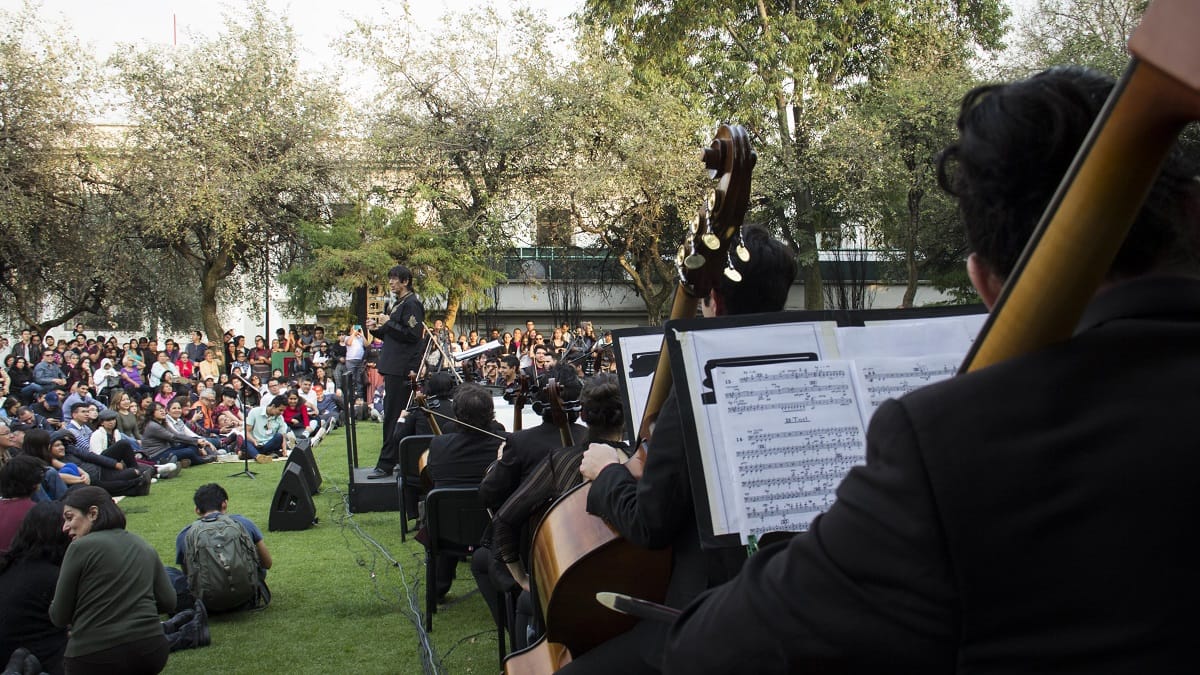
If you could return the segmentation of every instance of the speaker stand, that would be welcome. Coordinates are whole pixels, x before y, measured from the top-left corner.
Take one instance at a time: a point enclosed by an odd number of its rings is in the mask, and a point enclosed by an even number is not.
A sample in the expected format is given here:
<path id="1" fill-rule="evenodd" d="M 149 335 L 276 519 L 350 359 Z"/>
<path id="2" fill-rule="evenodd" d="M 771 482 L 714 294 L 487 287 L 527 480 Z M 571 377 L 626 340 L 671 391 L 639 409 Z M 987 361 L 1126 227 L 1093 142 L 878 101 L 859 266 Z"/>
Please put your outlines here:
<path id="1" fill-rule="evenodd" d="M 248 456 L 243 450 L 244 464 L 243 471 L 231 475 L 228 477 L 246 477 L 253 480 L 256 479 L 256 472 L 249 470 L 248 463 Z M 243 399 L 242 409 L 243 417 L 243 428 L 244 434 L 242 440 L 243 444 L 248 445 L 248 411 Z"/>

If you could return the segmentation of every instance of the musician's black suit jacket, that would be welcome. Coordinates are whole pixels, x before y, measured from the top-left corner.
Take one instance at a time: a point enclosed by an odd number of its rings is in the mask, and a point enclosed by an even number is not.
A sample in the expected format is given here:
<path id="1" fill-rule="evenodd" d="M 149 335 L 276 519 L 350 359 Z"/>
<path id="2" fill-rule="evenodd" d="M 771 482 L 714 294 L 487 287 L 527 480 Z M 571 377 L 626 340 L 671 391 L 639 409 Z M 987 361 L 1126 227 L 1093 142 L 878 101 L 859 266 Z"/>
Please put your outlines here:
<path id="1" fill-rule="evenodd" d="M 425 314 L 423 305 L 415 293 L 410 293 L 392 308 L 387 322 L 379 325 L 372 330 L 373 334 L 383 338 L 383 347 L 378 359 L 378 371 L 386 376 L 408 377 L 410 372 L 419 372 L 420 362 L 425 346 L 423 322 Z M 393 424 L 398 414 L 398 409 L 395 416 L 391 420 Z M 401 405 L 408 403 L 404 400 Z M 395 393 L 389 390 L 388 394 Z"/>
<path id="2" fill-rule="evenodd" d="M 511 434 L 505 445 L 502 458 L 492 467 L 480 486 L 480 497 L 483 504 L 494 511 L 498 511 L 505 501 L 520 485 L 522 480 L 529 475 L 546 456 L 551 449 L 562 447 L 560 431 L 552 421 L 544 419 L 537 426 Z M 587 437 L 587 427 L 577 423 L 571 423 L 572 437 L 577 442 Z"/>
<path id="3" fill-rule="evenodd" d="M 1156 673 L 1191 671 L 1197 660 L 1193 642 L 1200 619 L 1200 538 L 1195 535 L 1200 490 L 1200 281 L 1158 278 L 1127 282 L 1101 293 L 1090 305 L 1074 338 L 1055 346 L 923 389 L 881 407 L 870 422 L 866 466 L 852 469 L 839 488 L 837 503 L 805 534 L 755 554 L 735 580 L 701 597 L 674 626 L 665 659 L 670 673 L 794 672 L 839 670 L 898 673 Z"/>
<path id="4" fill-rule="evenodd" d="M 480 482 L 488 466 L 495 461 L 498 447 L 501 441 L 493 436 L 481 434 L 471 431 L 452 432 L 431 438 L 427 465 L 434 488 L 458 485 L 474 485 Z"/>

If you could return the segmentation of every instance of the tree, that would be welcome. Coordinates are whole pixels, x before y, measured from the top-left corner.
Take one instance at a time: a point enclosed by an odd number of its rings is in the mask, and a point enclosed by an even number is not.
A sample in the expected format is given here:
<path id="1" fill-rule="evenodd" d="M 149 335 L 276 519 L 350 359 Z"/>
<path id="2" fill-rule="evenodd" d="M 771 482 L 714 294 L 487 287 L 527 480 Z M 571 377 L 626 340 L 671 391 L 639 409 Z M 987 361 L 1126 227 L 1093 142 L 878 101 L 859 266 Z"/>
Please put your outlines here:
<path id="1" fill-rule="evenodd" d="M 552 34 L 549 26 L 529 12 L 519 11 L 503 17 L 490 7 L 443 19 L 442 29 L 426 35 L 404 19 L 377 26 L 361 24 L 346 48 L 376 70 L 385 89 L 371 118 L 372 140 L 379 153 L 379 161 L 394 177 L 393 191 L 402 203 L 426 206 L 415 210 L 431 213 L 426 225 L 443 248 L 453 254 L 448 260 L 435 255 L 433 247 L 420 249 L 429 257 L 407 260 L 425 272 L 426 295 L 433 288 L 445 288 L 446 324 L 452 327 L 460 307 L 483 308 L 490 300 L 488 285 L 479 285 L 482 268 L 510 245 L 520 226 L 534 220 L 523 188 L 551 166 L 538 154 L 554 130 L 546 122 L 550 103 L 541 86 L 561 65 L 551 50 Z"/>
<path id="2" fill-rule="evenodd" d="M 611 49 L 628 57 L 641 73 L 654 73 L 675 84 L 669 89 L 684 98 L 701 102 L 718 118 L 744 122 L 757 142 L 775 147 L 760 149 L 760 161 L 777 164 L 763 171 L 769 179 L 758 184 L 773 189 L 761 204 L 761 215 L 779 229 L 800 254 L 808 308 L 822 307 L 821 280 L 817 257 L 818 235 L 834 206 L 815 194 L 802 172 L 822 131 L 843 112 L 845 91 L 862 81 L 883 80 L 908 60 L 925 58 L 923 50 L 950 36 L 956 58 L 967 58 L 974 48 L 993 49 L 999 47 L 1007 10 L 999 0 L 948 3 L 941 0 L 861 0 L 845 2 L 822 0 L 763 0 L 738 6 L 716 0 L 680 3 L 657 0 L 588 0 L 583 20 L 612 32 Z"/>
<path id="3" fill-rule="evenodd" d="M 23 325 L 41 332 L 86 312 L 100 313 L 109 290 L 122 271 L 111 257 L 120 240 L 103 223 L 108 207 L 88 123 L 96 68 L 73 38 L 61 28 L 43 26 L 33 8 L 27 5 L 17 13 L 0 12 L 0 179 L 0 219 L 4 224 L 4 236 L 0 238 L 0 305 Z"/>
<path id="4" fill-rule="evenodd" d="M 553 128 L 562 130 L 557 147 L 556 171 L 535 184 L 542 207 L 568 209 L 573 226 L 596 240 L 599 248 L 622 269 L 645 306 L 649 324 L 658 324 L 666 317 L 677 283 L 675 256 L 704 197 L 703 166 L 698 160 L 698 149 L 708 142 L 700 133 L 708 123 L 704 116 L 653 86 L 641 84 L 630 78 L 628 64 L 609 60 L 587 39 L 580 42 L 583 57 L 557 85 L 555 96 L 562 103 L 554 108 L 559 119 L 550 121 Z"/>
<path id="5" fill-rule="evenodd" d="M 340 109 L 337 91 L 298 70 L 295 37 L 285 21 L 268 16 L 264 1 L 254 1 L 241 21 L 227 17 L 224 35 L 187 49 L 137 51 L 130 47 L 113 58 L 120 84 L 128 96 L 133 126 L 125 153 L 127 160 L 116 177 L 129 210 L 137 216 L 144 233 L 155 238 L 177 256 L 198 283 L 203 326 L 210 340 L 219 340 L 223 332 L 219 316 L 219 302 L 237 296 L 239 275 L 251 285 L 262 273 L 265 256 L 298 245 L 298 223 L 320 219 L 330 195 L 336 194 L 335 153 Z"/>
<path id="6" fill-rule="evenodd" d="M 1037 0 L 1032 10 L 1020 23 L 1014 52 L 1016 69 L 1020 71 L 1033 71 L 1056 65 L 1079 65 L 1091 67 L 1116 77 L 1120 75 L 1129 61 L 1129 55 L 1125 45 L 1140 21 L 1149 0 Z"/>
<path id="7" fill-rule="evenodd" d="M 919 281 L 961 267 L 965 238 L 953 203 L 936 183 L 936 156 L 955 139 L 957 104 L 972 82 L 965 69 L 939 68 L 920 68 L 897 74 L 879 86 L 864 86 L 852 108 L 822 138 L 808 173 L 814 184 L 836 204 L 838 221 L 854 225 L 866 242 L 892 254 L 898 262 L 905 288 L 901 306 L 912 307 Z"/>

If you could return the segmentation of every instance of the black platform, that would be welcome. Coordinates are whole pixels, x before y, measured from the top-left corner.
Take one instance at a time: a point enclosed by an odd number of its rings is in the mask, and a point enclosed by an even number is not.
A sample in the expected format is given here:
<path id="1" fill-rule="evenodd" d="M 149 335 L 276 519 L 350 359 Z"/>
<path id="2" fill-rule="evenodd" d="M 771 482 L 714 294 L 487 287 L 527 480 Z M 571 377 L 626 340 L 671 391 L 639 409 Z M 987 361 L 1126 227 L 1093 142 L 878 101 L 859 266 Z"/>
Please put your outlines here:
<path id="1" fill-rule="evenodd" d="M 374 467 L 353 468 L 349 490 L 349 508 L 352 513 L 400 511 L 399 492 L 397 484 L 397 474 L 387 478 L 371 480 L 366 477 Z"/>

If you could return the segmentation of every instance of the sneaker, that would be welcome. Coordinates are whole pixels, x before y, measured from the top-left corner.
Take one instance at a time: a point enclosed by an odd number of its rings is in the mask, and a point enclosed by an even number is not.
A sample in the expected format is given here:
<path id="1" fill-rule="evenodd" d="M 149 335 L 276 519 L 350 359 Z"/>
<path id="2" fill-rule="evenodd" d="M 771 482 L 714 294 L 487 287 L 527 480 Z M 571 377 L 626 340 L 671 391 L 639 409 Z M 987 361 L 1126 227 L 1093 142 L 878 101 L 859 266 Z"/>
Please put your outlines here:
<path id="1" fill-rule="evenodd" d="M 208 621 L 208 615 L 206 609 L 201 600 L 197 599 L 194 606 L 194 610 L 195 616 L 193 621 L 197 629 L 196 642 L 195 647 L 201 647 L 211 645 L 211 638 Z"/>
<path id="2" fill-rule="evenodd" d="M 274 459 L 271 455 L 263 453 L 258 455 L 253 459 L 258 463 L 270 463 L 274 461 Z"/>
<path id="3" fill-rule="evenodd" d="M 166 464 L 161 464 L 156 467 L 157 475 L 160 478 L 167 479 L 177 477 L 181 471 L 180 467 L 174 463 L 164 463 Z"/>
<path id="4" fill-rule="evenodd" d="M 186 459 L 179 460 L 178 464 L 180 468 L 189 468 L 192 464 L 192 460 L 184 458 Z"/>

